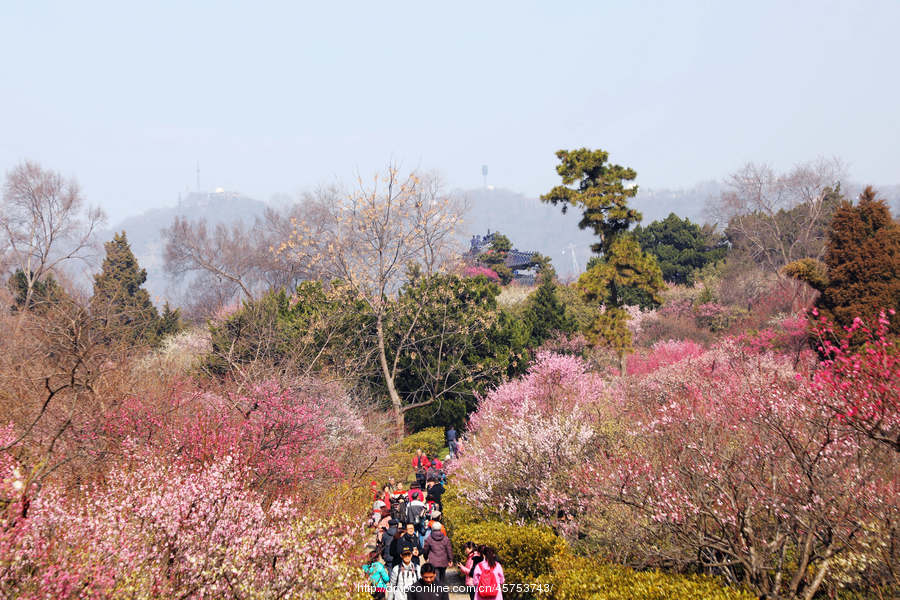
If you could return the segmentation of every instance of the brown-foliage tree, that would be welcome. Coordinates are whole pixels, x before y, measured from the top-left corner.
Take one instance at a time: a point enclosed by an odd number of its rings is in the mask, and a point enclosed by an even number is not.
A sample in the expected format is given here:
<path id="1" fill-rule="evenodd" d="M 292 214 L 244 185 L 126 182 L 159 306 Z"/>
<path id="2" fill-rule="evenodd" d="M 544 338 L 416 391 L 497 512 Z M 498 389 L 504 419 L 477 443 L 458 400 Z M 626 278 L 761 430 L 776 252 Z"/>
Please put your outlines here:
<path id="1" fill-rule="evenodd" d="M 821 288 L 817 306 L 823 314 L 842 326 L 849 326 L 857 316 L 873 321 L 881 310 L 893 309 L 900 312 L 900 225 L 893 219 L 885 200 L 876 198 L 876 192 L 870 185 L 860 196 L 857 205 L 845 201 L 835 213 L 829 231 L 824 263 L 827 267 L 827 282 Z M 894 315 L 891 328 L 892 333 L 900 333 L 900 318 Z"/>

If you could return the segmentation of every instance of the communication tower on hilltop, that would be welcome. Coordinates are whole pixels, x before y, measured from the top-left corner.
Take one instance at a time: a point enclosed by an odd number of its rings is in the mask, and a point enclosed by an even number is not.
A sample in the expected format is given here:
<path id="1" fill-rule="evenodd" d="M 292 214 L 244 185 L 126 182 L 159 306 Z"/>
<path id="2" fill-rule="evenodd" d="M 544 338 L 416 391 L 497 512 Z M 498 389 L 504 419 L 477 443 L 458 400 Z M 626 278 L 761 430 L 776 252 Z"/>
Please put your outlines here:
<path id="1" fill-rule="evenodd" d="M 563 249 L 562 254 L 566 254 L 567 250 L 571 255 L 573 271 L 573 275 L 577 277 L 580 273 L 580 269 L 575 252 L 576 248 L 574 244 L 570 242 L 570 243 L 567 247 Z"/>
<path id="2" fill-rule="evenodd" d="M 486 165 L 482 165 L 482 172 L 484 184 L 484 189 L 486 190 L 487 188 L 487 184 L 488 166 Z"/>

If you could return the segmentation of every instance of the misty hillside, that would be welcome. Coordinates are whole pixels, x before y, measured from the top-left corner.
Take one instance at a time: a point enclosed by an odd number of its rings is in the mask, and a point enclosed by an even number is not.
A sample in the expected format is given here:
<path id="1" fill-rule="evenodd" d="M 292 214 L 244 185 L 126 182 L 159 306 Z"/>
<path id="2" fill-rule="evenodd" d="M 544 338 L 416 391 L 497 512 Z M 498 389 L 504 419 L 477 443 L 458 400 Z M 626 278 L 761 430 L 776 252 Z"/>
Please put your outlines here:
<path id="1" fill-rule="evenodd" d="M 564 215 L 559 208 L 506 189 L 477 189 L 458 192 L 467 200 L 468 210 L 463 231 L 466 241 L 474 234 L 484 235 L 488 231 L 499 231 L 508 236 L 517 249 L 528 251 L 533 250 L 550 257 L 561 279 L 570 279 L 582 271 L 591 255 L 589 246 L 595 241 L 592 233 L 578 228 L 579 212 L 571 211 Z M 126 218 L 109 231 L 101 232 L 100 240 L 106 241 L 112 238 L 113 232 L 125 230 L 139 263 L 148 271 L 147 289 L 158 304 L 165 298 L 175 299 L 178 295 L 163 271 L 163 243 L 160 231 L 171 224 L 176 215 L 193 220 L 204 218 L 211 224 L 241 222 L 250 223 L 262 215 L 268 204 L 236 193 L 218 190 L 210 193 L 191 193 L 175 206 L 149 210 L 142 215 Z M 704 209 L 708 200 L 721 193 L 723 186 L 716 182 L 708 182 L 683 190 L 641 188 L 633 204 L 643 213 L 643 225 L 664 218 L 671 212 L 699 223 L 705 222 Z M 877 186 L 880 196 L 888 200 L 895 215 L 900 214 L 900 185 Z M 846 187 L 847 196 L 855 198 L 862 189 L 861 185 L 851 184 Z"/>
<path id="2" fill-rule="evenodd" d="M 100 239 L 105 242 L 112 238 L 115 232 L 125 231 L 133 251 L 140 265 L 147 270 L 148 278 L 145 285 L 157 305 L 164 299 L 176 297 L 163 270 L 164 243 L 161 234 L 161 230 L 170 226 L 176 217 L 183 217 L 193 220 L 206 219 L 209 224 L 244 222 L 252 223 L 257 217 L 261 217 L 267 205 L 263 202 L 247 197 L 235 192 L 217 190 L 213 192 L 192 192 L 178 202 L 176 206 L 152 209 L 140 215 L 126 218 L 110 230 L 100 233 Z"/>

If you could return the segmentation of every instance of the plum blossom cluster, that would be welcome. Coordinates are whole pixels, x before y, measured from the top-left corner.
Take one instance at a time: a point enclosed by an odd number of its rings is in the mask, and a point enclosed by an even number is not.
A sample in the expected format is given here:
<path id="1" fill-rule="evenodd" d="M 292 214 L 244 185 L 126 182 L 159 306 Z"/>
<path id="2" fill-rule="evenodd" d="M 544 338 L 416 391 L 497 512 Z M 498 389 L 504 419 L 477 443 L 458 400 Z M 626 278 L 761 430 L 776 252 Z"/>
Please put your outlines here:
<path id="1" fill-rule="evenodd" d="M 686 359 L 697 357 L 705 351 L 703 347 L 691 340 L 669 340 L 656 342 L 648 352 L 631 354 L 627 357 L 626 375 L 645 375 L 656 371 L 662 367 L 674 364 Z"/>
<path id="2" fill-rule="evenodd" d="M 896 519 L 899 487 L 896 457 L 864 443 L 861 437 L 837 426 L 835 415 L 821 402 L 821 390 L 794 371 L 795 357 L 770 353 L 752 354 L 734 340 L 727 340 L 703 356 L 661 369 L 625 390 L 620 404 L 628 442 L 617 444 L 608 462 L 589 466 L 586 477 L 594 498 L 593 511 L 604 511 L 613 501 L 649 519 L 657 540 L 667 539 L 669 544 L 651 543 L 644 550 L 657 553 L 659 562 L 697 561 L 736 583 L 747 584 L 763 597 L 805 597 L 830 580 L 857 581 L 867 576 L 864 571 L 838 572 L 838 560 L 876 546 L 884 525 Z M 783 560 L 786 555 L 795 557 L 796 562 Z"/>
<path id="3" fill-rule="evenodd" d="M 104 434 L 114 440 L 128 437 L 142 440 L 161 454 L 176 449 L 181 458 L 201 464 L 231 456 L 251 469 L 252 479 L 256 485 L 276 490 L 295 490 L 299 485 L 314 484 L 320 489 L 342 478 L 346 467 L 365 448 L 376 442 L 366 430 L 360 417 L 351 410 L 339 389 L 309 381 L 294 389 L 286 389 L 273 382 L 259 384 L 241 393 L 217 393 L 195 388 L 186 382 L 174 389 L 165 403 L 153 403 L 141 398 L 130 398 L 103 422 Z"/>
<path id="4" fill-rule="evenodd" d="M 463 277 L 472 278 L 480 276 L 483 276 L 492 281 L 499 282 L 501 277 L 493 270 L 484 266 L 474 265 L 470 265 L 465 268 L 463 272 Z"/>
<path id="5" fill-rule="evenodd" d="M 813 387 L 825 401 L 825 405 L 839 417 L 842 422 L 865 434 L 874 440 L 900 452 L 900 358 L 893 340 L 889 338 L 890 319 L 896 311 L 882 312 L 872 326 L 857 318 L 842 332 L 836 331 L 834 325 L 813 309 L 813 317 L 818 319 L 814 322 L 813 331 L 818 343 L 818 350 L 824 357 L 821 368 L 813 375 Z"/>
<path id="6" fill-rule="evenodd" d="M 30 496 L 28 512 L 8 506 L 0 528 L 0 596 L 27 598 L 150 598 L 169 597 L 264 598 L 289 596 L 299 598 L 351 598 L 355 570 L 344 566 L 357 558 L 359 532 L 347 525 L 352 519 L 315 520 L 305 516 L 301 507 L 287 498 L 270 501 L 247 485 L 249 468 L 226 455 L 199 467 L 183 460 L 175 462 L 144 451 L 134 443 L 132 457 L 109 472 L 105 481 L 83 486 L 74 494 L 53 485 L 20 491 L 23 496 Z"/>
<path id="7" fill-rule="evenodd" d="M 579 468 L 586 461 L 594 446 L 596 414 L 590 408 L 606 387 L 599 376 L 589 372 L 586 362 L 576 356 L 539 353 L 535 362 L 523 378 L 502 384 L 480 401 L 478 410 L 471 418 L 467 441 L 461 446 L 460 457 L 451 468 L 459 493 L 478 507 L 496 506 L 498 502 L 503 510 L 520 518 L 555 521 L 560 514 L 571 514 L 577 501 L 572 494 Z"/>
<path id="8" fill-rule="evenodd" d="M 869 332 L 861 322 L 850 334 L 870 337 L 861 347 L 841 342 L 822 343 L 823 361 L 793 343 L 806 337 L 806 320 L 790 317 L 781 338 L 767 336 L 724 338 L 708 349 L 689 341 L 662 342 L 629 362 L 628 376 L 605 381 L 577 357 L 542 354 L 524 378 L 503 384 L 485 397 L 471 419 L 461 458 L 454 469 L 461 495 L 481 509 L 499 506 L 518 518 L 542 521 L 571 536 L 592 536 L 619 559 L 645 566 L 667 566 L 715 573 L 766 598 L 801 598 L 883 576 L 896 557 L 889 552 L 892 527 L 900 516 L 900 455 L 889 442 L 896 433 L 898 370 L 894 345 L 884 336 L 884 320 Z"/>

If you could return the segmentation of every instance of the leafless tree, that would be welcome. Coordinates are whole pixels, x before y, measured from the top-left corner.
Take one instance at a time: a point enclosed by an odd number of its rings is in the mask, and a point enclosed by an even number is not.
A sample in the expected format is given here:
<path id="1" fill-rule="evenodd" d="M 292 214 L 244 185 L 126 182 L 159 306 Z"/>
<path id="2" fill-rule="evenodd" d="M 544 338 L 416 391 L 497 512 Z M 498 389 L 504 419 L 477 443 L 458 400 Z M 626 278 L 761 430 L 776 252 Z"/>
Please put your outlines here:
<path id="1" fill-rule="evenodd" d="M 825 234 L 830 215 L 836 207 L 839 187 L 845 176 L 845 165 L 838 159 L 820 159 L 796 166 L 788 173 L 780 174 L 768 165 L 746 164 L 728 178 L 729 189 L 707 206 L 711 217 L 726 228 L 726 234 L 733 245 L 765 269 L 777 273 L 781 266 L 800 258 L 819 258 L 823 255 Z"/>
<path id="2" fill-rule="evenodd" d="M 320 190 L 314 199 L 318 209 L 314 214 L 323 219 L 315 224 L 299 219 L 291 236 L 278 249 L 309 270 L 314 270 L 329 278 L 344 281 L 368 306 L 375 320 L 375 341 L 378 364 L 392 404 L 398 435 L 403 436 L 405 410 L 395 384 L 397 354 L 387 347 L 386 323 L 391 306 L 412 264 L 429 273 L 435 273 L 455 257 L 454 235 L 463 217 L 459 203 L 443 192 L 439 182 L 433 175 L 420 175 L 414 172 L 404 176 L 396 165 L 390 165 L 383 174 L 375 175 L 369 183 L 358 176 L 355 189 L 344 192 L 334 189 Z M 405 347 L 415 328 L 416 318 L 395 346 Z"/>
<path id="3" fill-rule="evenodd" d="M 248 301 L 267 289 L 292 288 L 300 281 L 316 277 L 299 263 L 287 259 L 285 255 L 276 252 L 276 247 L 291 234 L 298 216 L 304 211 L 303 205 L 297 205 L 288 212 L 268 209 L 262 218 L 251 224 L 236 223 L 229 226 L 221 223 L 212 228 L 205 220 L 190 221 L 178 216 L 169 228 L 164 229 L 162 233 L 166 243 L 164 255 L 166 271 L 177 280 L 190 280 L 192 292 L 189 304 L 205 306 L 208 313 L 241 297 Z M 315 222 L 304 213 L 305 220 Z"/>
<path id="4" fill-rule="evenodd" d="M 25 161 L 7 173 L 0 212 L 0 228 L 2 232 L 5 259 L 2 266 L 8 269 L 22 269 L 26 281 L 25 304 L 30 305 L 36 283 L 69 261 L 89 259 L 94 246 L 94 233 L 106 221 L 102 209 L 86 207 L 78 185 L 74 180 L 67 180 L 57 172 L 45 169 L 36 163 Z"/>

